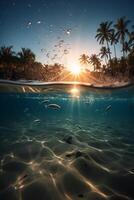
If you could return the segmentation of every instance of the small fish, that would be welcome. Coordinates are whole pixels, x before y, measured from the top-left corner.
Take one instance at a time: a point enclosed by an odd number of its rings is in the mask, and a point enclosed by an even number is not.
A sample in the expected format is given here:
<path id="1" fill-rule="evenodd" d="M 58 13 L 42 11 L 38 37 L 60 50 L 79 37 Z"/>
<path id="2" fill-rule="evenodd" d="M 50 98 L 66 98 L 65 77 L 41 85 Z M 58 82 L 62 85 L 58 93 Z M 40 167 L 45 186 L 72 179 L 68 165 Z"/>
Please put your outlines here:
<path id="1" fill-rule="evenodd" d="M 49 102 L 49 101 L 50 100 L 46 99 L 42 101 L 41 104 L 45 104 Z"/>
<path id="2" fill-rule="evenodd" d="M 40 119 L 35 119 L 34 122 L 40 122 Z"/>
<path id="3" fill-rule="evenodd" d="M 106 112 L 110 110 L 112 107 L 110 104 L 109 106 L 107 106 L 105 110 Z"/>
<path id="4" fill-rule="evenodd" d="M 57 104 L 48 104 L 47 107 L 49 108 L 58 109 L 62 109 L 60 108 L 62 107 Z"/>

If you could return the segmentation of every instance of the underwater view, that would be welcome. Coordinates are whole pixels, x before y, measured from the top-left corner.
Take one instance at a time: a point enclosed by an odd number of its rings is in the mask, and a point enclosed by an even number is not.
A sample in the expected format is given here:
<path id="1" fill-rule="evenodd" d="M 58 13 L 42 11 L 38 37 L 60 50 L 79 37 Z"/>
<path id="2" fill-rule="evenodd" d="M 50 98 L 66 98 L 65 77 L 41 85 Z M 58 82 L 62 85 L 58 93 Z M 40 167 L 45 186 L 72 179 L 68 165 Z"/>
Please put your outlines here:
<path id="1" fill-rule="evenodd" d="M 0 200 L 134 200 L 134 0 L 17 0 L 0 0 Z"/>
<path id="2" fill-rule="evenodd" d="M 92 86 L 76 84 L 52 84 L 26 83 L 28 84 L 18 83 L 5 83 L 0 83 L 0 200 L 81 200 L 130 200 L 134 199 L 134 108 L 134 86 L 115 89 L 93 88 Z"/>

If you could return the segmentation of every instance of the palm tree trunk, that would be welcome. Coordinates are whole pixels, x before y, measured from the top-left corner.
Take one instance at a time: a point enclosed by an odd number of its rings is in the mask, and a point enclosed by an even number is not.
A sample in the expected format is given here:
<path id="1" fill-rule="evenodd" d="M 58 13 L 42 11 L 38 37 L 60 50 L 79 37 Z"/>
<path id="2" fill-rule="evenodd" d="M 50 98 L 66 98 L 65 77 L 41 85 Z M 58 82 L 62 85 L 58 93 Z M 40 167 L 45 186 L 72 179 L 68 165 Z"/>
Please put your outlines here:
<path id="1" fill-rule="evenodd" d="M 125 60 L 125 52 L 123 48 L 123 57 Z M 123 47 L 124 49 L 124 44 Z"/>
<path id="2" fill-rule="evenodd" d="M 107 48 L 109 52 L 109 59 L 111 62 L 111 57 L 109 45 L 108 41 L 106 41 L 107 43 Z"/>
<path id="3" fill-rule="evenodd" d="M 123 57 L 125 60 L 125 56 L 124 45 L 124 38 L 122 38 L 122 45 Z"/>
<path id="4" fill-rule="evenodd" d="M 95 71 L 95 65 L 94 67 L 94 73 Z"/>
<path id="5" fill-rule="evenodd" d="M 105 55 L 105 63 L 107 67 L 107 59 Z"/>
<path id="6" fill-rule="evenodd" d="M 115 58 L 117 58 L 116 50 L 115 43 L 114 45 L 114 50 Z"/>

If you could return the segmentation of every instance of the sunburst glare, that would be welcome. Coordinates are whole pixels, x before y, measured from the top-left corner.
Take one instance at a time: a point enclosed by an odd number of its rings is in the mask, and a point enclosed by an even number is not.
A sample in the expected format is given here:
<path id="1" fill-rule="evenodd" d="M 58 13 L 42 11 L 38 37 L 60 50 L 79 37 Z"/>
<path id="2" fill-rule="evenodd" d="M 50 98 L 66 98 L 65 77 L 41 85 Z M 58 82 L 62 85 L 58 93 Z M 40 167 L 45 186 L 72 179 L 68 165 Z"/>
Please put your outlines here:
<path id="1" fill-rule="evenodd" d="M 69 69 L 73 75 L 78 76 L 81 72 L 81 67 L 79 65 L 75 65 L 75 64 L 71 66 L 70 65 Z"/>

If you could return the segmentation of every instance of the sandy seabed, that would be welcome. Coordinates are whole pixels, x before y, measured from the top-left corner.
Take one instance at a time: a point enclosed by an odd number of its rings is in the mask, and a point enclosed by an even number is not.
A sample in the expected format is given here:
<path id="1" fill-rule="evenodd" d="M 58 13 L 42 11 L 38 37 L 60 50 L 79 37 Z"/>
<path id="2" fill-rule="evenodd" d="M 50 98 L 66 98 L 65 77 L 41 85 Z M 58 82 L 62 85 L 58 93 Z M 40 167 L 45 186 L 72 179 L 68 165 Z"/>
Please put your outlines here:
<path id="1" fill-rule="evenodd" d="M 134 200 L 134 135 L 133 126 L 134 106 L 133 89 L 115 91 L 115 92 L 107 90 L 106 91 L 91 89 L 91 87 L 78 88 L 83 95 L 77 99 L 77 97 L 72 97 L 66 92 L 71 90 L 72 86 L 59 85 L 54 87 L 49 85 L 34 85 L 12 85 L 8 83 L 0 85 L 1 94 L 0 103 L 1 108 L 0 125 L 0 200 L 97 200 Z M 51 109 L 47 109 L 46 101 L 61 104 L 61 109 L 56 111 Z"/>
<path id="2" fill-rule="evenodd" d="M 110 127 L 105 127 L 105 124 L 99 125 L 96 123 L 92 123 L 88 129 L 77 124 L 71 124 L 70 120 L 66 118 L 66 127 L 60 127 L 53 123 L 48 124 L 40 129 L 40 133 L 36 134 L 37 129 L 40 125 L 40 121 L 35 121 L 35 127 L 37 128 L 27 130 L 27 133 L 21 135 L 14 133 L 7 139 L 6 134 L 15 132 L 1 127 L 1 139 L 0 143 L 1 147 L 1 152 L 5 152 L 4 155 L 0 153 L 0 200 L 38 200 L 36 199 L 45 200 L 78 200 L 82 199 L 89 200 L 103 200 L 107 199 L 112 200 L 130 200 L 134 198 L 134 192 L 133 188 L 134 182 L 134 158 L 133 160 L 134 152 L 133 140 L 129 135 L 124 137 L 121 133 L 121 129 L 113 138 L 113 133 L 116 132 L 116 128 Z M 100 134 L 100 129 L 102 129 L 104 133 Z M 94 130 L 93 127 L 97 127 Z"/>

